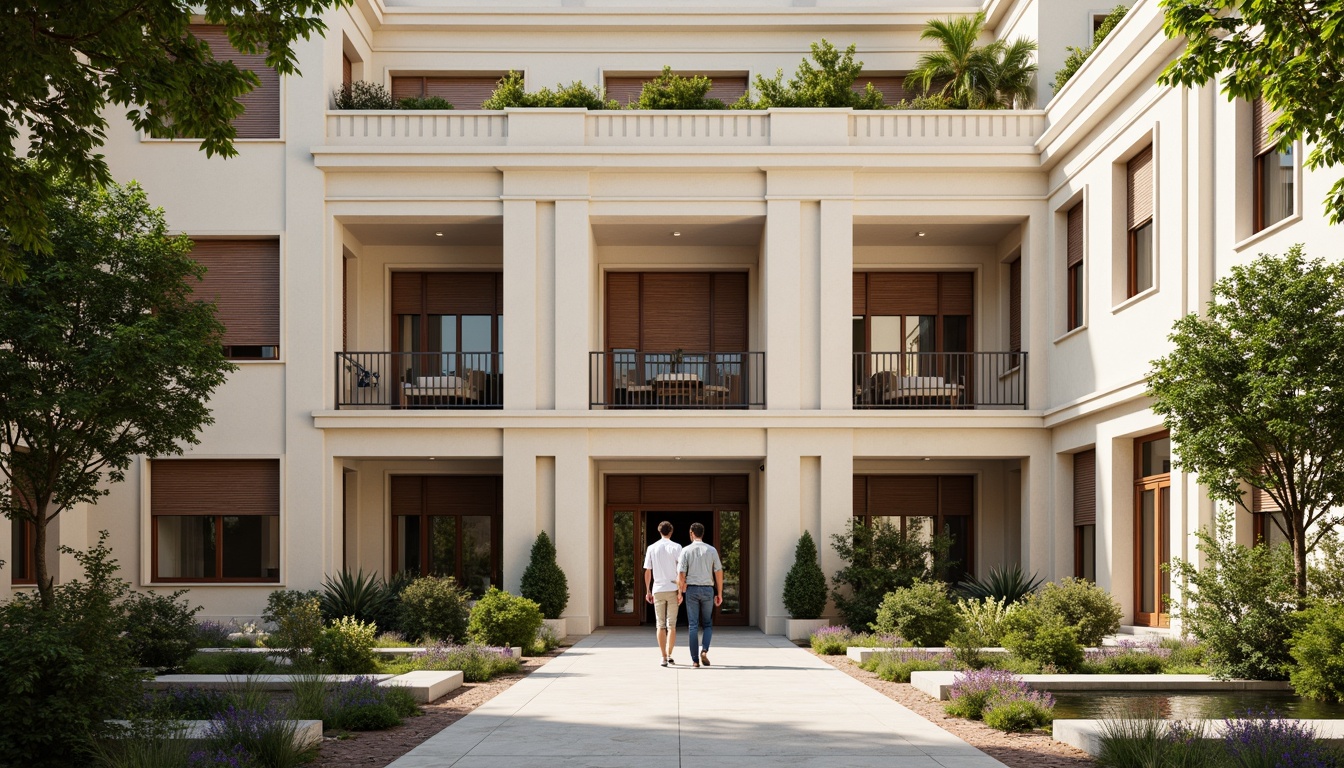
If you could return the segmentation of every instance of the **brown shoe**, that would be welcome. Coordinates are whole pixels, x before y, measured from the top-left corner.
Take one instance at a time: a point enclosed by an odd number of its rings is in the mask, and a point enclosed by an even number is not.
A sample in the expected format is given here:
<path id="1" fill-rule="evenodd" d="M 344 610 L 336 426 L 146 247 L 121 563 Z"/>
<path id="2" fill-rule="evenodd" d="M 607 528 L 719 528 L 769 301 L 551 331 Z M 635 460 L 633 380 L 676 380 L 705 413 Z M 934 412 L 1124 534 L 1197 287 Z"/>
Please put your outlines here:
<path id="1" fill-rule="evenodd" d="M 710 661 L 707 656 L 707 652 L 700 652 L 700 661 L 701 665 L 707 667 L 711 666 Z"/>

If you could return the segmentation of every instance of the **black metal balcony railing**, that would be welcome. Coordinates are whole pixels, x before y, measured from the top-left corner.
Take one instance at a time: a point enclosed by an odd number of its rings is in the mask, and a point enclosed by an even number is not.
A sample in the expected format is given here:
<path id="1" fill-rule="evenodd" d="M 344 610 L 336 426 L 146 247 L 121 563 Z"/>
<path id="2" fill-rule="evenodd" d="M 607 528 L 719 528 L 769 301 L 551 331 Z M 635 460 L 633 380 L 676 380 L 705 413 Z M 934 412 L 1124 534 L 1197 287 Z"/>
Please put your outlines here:
<path id="1" fill-rule="evenodd" d="M 1026 409 L 1027 400 L 1027 354 L 1023 352 L 875 352 L 853 354 L 854 404 L 856 408 Z"/>
<path id="2" fill-rule="evenodd" d="M 590 358 L 590 408 L 641 409 L 759 409 L 765 406 L 765 361 L 763 352 L 647 352 L 635 350 L 616 350 L 611 352 L 592 352 Z"/>
<path id="3" fill-rule="evenodd" d="M 336 408 L 440 409 L 502 409 L 503 399 L 502 352 L 336 352 Z"/>

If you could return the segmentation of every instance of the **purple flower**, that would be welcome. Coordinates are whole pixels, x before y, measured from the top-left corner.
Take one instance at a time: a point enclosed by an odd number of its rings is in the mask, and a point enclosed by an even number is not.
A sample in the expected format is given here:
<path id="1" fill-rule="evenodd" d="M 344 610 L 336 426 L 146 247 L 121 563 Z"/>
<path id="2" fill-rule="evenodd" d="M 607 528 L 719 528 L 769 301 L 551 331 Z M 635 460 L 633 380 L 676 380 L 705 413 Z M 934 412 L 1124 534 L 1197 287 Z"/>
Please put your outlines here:
<path id="1" fill-rule="evenodd" d="M 230 749 L 221 748 L 213 750 L 198 750 L 191 753 L 188 758 L 188 768 L 250 768 L 253 764 L 253 756 L 240 744 L 234 744 Z"/>
<path id="2" fill-rule="evenodd" d="M 1295 720 L 1285 720 L 1270 709 L 1263 712 L 1248 711 L 1245 719 L 1229 719 L 1225 721 L 1224 744 L 1235 765 L 1241 768 L 1327 768 L 1332 764 L 1324 746 L 1316 740 L 1314 730 Z"/>

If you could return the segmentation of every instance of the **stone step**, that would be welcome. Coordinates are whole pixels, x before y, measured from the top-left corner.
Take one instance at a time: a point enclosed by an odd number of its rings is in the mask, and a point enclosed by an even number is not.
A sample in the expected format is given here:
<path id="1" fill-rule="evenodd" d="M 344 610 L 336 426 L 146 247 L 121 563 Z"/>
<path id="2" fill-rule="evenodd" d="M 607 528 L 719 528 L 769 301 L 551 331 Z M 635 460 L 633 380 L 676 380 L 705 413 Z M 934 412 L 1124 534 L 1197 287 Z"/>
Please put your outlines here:
<path id="1" fill-rule="evenodd" d="M 305 677 L 301 675 L 269 674 L 244 676 L 226 675 L 201 675 L 173 674 L 158 676 L 145 682 L 146 686 L 155 689 L 164 689 L 176 687 L 190 687 L 213 690 L 228 690 L 244 685 L 254 686 L 266 691 L 280 692 L 292 690 L 294 679 Z M 380 686 L 393 686 L 407 689 L 418 703 L 426 703 L 435 700 L 460 687 L 465 680 L 462 671 L 413 671 L 399 676 L 384 674 L 362 676 L 376 680 Z M 346 682 L 361 676 L 351 675 L 323 675 L 324 679 L 330 682 Z"/>

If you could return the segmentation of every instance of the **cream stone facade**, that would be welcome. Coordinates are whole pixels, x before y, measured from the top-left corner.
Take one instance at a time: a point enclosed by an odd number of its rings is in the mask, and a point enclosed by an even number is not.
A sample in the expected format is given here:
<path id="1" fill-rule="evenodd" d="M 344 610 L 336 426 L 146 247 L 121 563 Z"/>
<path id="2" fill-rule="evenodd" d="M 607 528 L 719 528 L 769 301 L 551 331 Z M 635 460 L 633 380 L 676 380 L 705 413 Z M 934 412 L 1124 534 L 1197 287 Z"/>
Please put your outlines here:
<path id="1" fill-rule="evenodd" d="M 1018 564 L 1051 580 L 1075 574 L 1074 453 L 1095 449 L 1095 579 L 1122 602 L 1126 624 L 1141 613 L 1135 441 L 1163 428 L 1143 391 L 1148 364 L 1165 350 L 1174 320 L 1206 302 L 1212 281 L 1260 252 L 1283 252 L 1292 242 L 1323 255 L 1329 238 L 1320 205 L 1333 174 L 1292 170 L 1293 215 L 1256 233 L 1250 104 L 1230 103 L 1212 87 L 1178 92 L 1153 82 L 1179 46 L 1162 35 L 1157 0 L 1142 0 L 1059 94 L 1047 86 L 1070 45 L 1085 45 L 1107 4 L 1080 0 L 513 0 L 496 8 L 446 0 L 363 0 L 330 14 L 327 38 L 299 44 L 301 76 L 281 82 L 279 139 L 239 140 L 239 156 L 210 160 L 193 143 L 141 137 L 114 121 L 105 153 L 118 180 L 137 179 L 174 228 L 196 238 L 278 238 L 280 258 L 279 357 L 244 361 L 212 400 L 216 420 L 188 459 L 270 459 L 279 461 L 279 558 L 270 581 L 226 583 L 156 580 L 150 460 L 145 458 L 97 507 L 65 510 L 59 541 L 78 549 L 110 529 L 112 546 L 137 586 L 189 587 L 207 617 L 256 617 L 272 588 L 315 588 L 340 568 L 391 573 L 406 535 L 392 512 L 394 479 L 407 476 L 502 476 L 498 512 L 487 537 L 499 585 L 517 591 L 529 549 L 539 531 L 555 539 L 572 594 L 566 616 L 571 634 L 633 620 L 614 529 L 659 514 L 659 501 L 645 495 L 625 510 L 608 498 L 611 477 L 735 476 L 746 494 L 715 508 L 738 537 L 740 622 L 778 633 L 787 618 L 780 591 L 800 532 L 810 531 L 821 548 L 823 570 L 840 567 L 830 541 L 856 514 L 855 477 L 971 477 L 966 567 L 983 576 L 992 567 Z M 343 56 L 356 79 L 391 85 L 393 76 L 525 74 L 529 87 L 656 73 L 663 67 L 719 75 L 790 74 L 815 40 L 856 45 L 867 74 L 908 72 L 930 45 L 918 35 L 928 19 L 986 11 L 995 35 L 1040 41 L 1040 109 L 955 112 L 778 109 L 760 112 L 333 111 L 330 96 L 342 83 Z M 662 408 L 657 389 L 636 407 L 613 406 L 620 345 L 609 344 L 611 274 L 745 274 L 745 346 L 715 349 L 730 356 L 631 365 L 648 388 L 695 379 L 692 407 Z M 856 356 L 854 275 L 969 274 L 967 351 L 1010 362 L 981 375 L 953 376 L 935 351 L 936 384 L 898 381 L 895 399 L 872 395 L 875 353 L 901 351 L 860 345 Z M 419 273 L 503 273 L 493 368 L 503 407 L 419 407 L 486 404 L 481 394 L 414 399 L 444 383 L 402 373 L 394 277 Z M 1127 163 L 1152 145 L 1152 287 L 1127 289 Z M 1191 478 L 1171 470 L 1164 529 L 1155 536 L 1170 556 L 1194 556 L 1191 533 L 1212 520 L 1213 506 Z M 713 367 L 754 352 L 750 392 L 722 409 L 709 404 Z M 1070 329 L 1068 211 L 1082 203 L 1081 325 Z M 394 361 L 361 388 L 346 352 Z M 937 396 L 901 401 L 899 386 L 938 386 Z M 10 528 L 0 529 L 0 548 L 9 551 Z"/>

